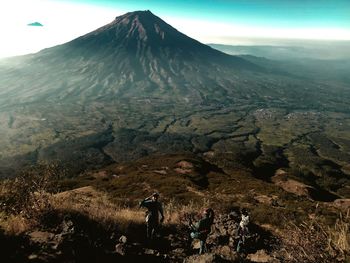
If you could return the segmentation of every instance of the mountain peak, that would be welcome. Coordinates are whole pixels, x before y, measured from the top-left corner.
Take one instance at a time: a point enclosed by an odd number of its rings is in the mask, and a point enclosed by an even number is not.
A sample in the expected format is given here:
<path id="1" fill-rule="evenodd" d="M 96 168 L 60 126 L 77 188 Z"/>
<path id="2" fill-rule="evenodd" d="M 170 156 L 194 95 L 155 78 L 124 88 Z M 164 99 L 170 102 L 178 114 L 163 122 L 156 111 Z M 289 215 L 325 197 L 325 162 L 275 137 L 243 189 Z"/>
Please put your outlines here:
<path id="1" fill-rule="evenodd" d="M 177 35 L 178 38 L 180 33 L 161 19 L 155 15 L 149 10 L 145 10 L 143 11 L 138 11 L 130 12 L 120 16 L 116 17 L 114 21 L 109 25 L 120 35 L 127 34 L 123 36 L 131 39 L 139 41 L 163 41 L 167 37 Z"/>
<path id="2" fill-rule="evenodd" d="M 141 11 L 136 11 L 125 13 L 124 15 L 118 16 L 116 17 L 114 22 L 118 23 L 119 22 L 128 19 L 151 19 L 149 20 L 159 19 L 158 17 L 153 14 L 150 10 L 145 10 Z"/>
<path id="3" fill-rule="evenodd" d="M 156 16 L 149 10 L 138 10 L 136 11 L 128 12 L 123 15 L 122 15 L 115 18 L 126 16 L 141 15 L 147 15 Z"/>
<path id="4" fill-rule="evenodd" d="M 240 68 L 245 66 L 247 62 L 241 59 L 230 56 L 201 43 L 196 40 L 189 37 L 179 31 L 148 10 L 130 12 L 117 17 L 110 23 L 63 46 L 66 54 L 70 53 L 72 57 L 78 56 L 82 56 L 87 59 L 96 60 L 96 57 L 107 57 L 116 61 L 121 61 L 134 69 L 138 67 L 142 67 L 142 71 L 149 72 L 148 67 L 154 69 L 154 65 L 166 65 L 169 61 L 176 64 L 179 69 L 183 67 L 186 63 L 199 65 L 217 64 L 223 66 L 236 67 L 238 64 Z"/>

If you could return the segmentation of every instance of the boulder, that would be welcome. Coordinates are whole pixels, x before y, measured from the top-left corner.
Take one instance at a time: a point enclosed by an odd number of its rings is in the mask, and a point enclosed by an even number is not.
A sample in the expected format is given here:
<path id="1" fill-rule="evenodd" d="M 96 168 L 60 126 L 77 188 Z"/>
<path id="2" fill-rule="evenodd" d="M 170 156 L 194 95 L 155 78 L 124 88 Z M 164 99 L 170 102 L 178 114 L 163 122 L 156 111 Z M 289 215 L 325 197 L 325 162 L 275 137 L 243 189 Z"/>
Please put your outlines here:
<path id="1" fill-rule="evenodd" d="M 121 243 L 117 243 L 119 244 L 116 244 L 115 248 L 115 252 L 120 255 L 123 256 L 127 255 L 126 254 L 126 248 L 125 244 Z"/>
<path id="2" fill-rule="evenodd" d="M 48 243 L 54 239 L 55 235 L 53 233 L 40 231 L 34 231 L 28 234 L 28 235 L 31 240 L 35 243 L 44 243 L 44 244 Z"/>
<path id="3" fill-rule="evenodd" d="M 268 253 L 264 250 L 258 250 L 257 252 L 253 254 L 249 254 L 247 257 L 251 262 L 255 262 L 272 263 L 279 263 L 280 261 L 278 259 L 274 258 L 267 254 Z"/>
<path id="4" fill-rule="evenodd" d="M 221 246 L 217 247 L 214 251 L 215 253 L 220 255 L 220 256 L 226 260 L 230 261 L 230 262 L 234 261 L 238 259 L 238 255 L 236 251 L 232 248 L 227 245 L 223 246 Z"/>
<path id="5" fill-rule="evenodd" d="M 199 255 L 195 255 L 188 257 L 184 260 L 184 263 L 213 263 L 222 261 L 222 259 L 219 255 L 211 253 L 205 253 L 207 254 Z"/>
<path id="6" fill-rule="evenodd" d="M 350 208 L 350 199 L 337 199 L 335 200 L 334 200 L 333 204 L 334 206 L 339 208 L 345 211 L 349 210 Z"/>
<path id="7" fill-rule="evenodd" d="M 119 242 L 125 244 L 127 243 L 127 237 L 123 235 L 119 238 Z"/>

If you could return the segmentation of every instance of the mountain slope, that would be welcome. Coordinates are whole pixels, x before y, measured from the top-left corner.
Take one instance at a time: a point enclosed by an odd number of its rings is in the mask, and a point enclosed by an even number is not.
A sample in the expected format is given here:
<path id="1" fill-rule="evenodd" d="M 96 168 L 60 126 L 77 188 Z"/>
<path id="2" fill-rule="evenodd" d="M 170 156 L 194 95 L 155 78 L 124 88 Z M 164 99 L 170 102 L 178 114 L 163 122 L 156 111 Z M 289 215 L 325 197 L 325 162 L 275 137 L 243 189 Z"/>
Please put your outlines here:
<path id="1" fill-rule="evenodd" d="M 258 70 L 259 67 L 241 58 L 227 55 L 186 36 L 175 29 L 148 11 L 137 11 L 118 17 L 111 23 L 63 45 L 47 49 L 35 55 L 26 57 L 26 63 L 22 63 L 19 69 L 5 72 L 5 85 L 10 93 L 15 95 L 12 100 L 4 94 L 2 104 L 18 103 L 19 98 L 23 103 L 46 99 L 63 102 L 68 101 L 78 101 L 83 103 L 88 100 L 104 99 L 111 100 L 123 97 L 135 97 L 154 96 L 174 100 L 182 100 L 183 95 L 193 102 L 201 102 L 207 99 L 215 85 L 219 98 L 224 99 L 230 87 L 235 85 L 235 78 L 233 73 L 242 70 Z M 12 78 L 15 73 L 18 77 L 14 84 Z"/>

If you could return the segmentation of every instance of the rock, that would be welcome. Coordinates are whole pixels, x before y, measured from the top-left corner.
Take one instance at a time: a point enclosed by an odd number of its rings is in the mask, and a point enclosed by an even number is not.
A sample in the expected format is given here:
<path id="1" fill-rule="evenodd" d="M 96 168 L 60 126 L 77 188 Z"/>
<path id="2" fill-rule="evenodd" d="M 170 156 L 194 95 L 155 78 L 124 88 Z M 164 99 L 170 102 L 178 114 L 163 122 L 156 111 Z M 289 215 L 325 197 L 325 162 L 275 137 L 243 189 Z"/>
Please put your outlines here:
<path id="1" fill-rule="evenodd" d="M 238 256 L 235 250 L 232 248 L 226 245 L 227 246 L 221 246 L 215 249 L 214 251 L 217 255 L 218 254 L 225 259 L 230 261 L 234 261 L 236 260 Z"/>
<path id="2" fill-rule="evenodd" d="M 71 234 L 75 232 L 75 230 L 74 223 L 69 219 L 65 219 L 62 223 L 62 234 Z"/>
<path id="3" fill-rule="evenodd" d="M 172 253 L 172 254 L 179 255 L 185 255 L 185 249 L 183 248 L 177 248 L 173 250 Z"/>
<path id="4" fill-rule="evenodd" d="M 30 260 L 33 260 L 38 258 L 38 255 L 34 254 L 32 254 L 28 256 L 29 261 Z"/>
<path id="5" fill-rule="evenodd" d="M 215 153 L 214 151 L 210 151 L 206 152 L 203 154 L 204 156 L 209 158 L 214 157 Z"/>
<path id="6" fill-rule="evenodd" d="M 156 253 L 156 251 L 152 249 L 145 249 L 144 252 L 144 254 L 149 255 L 155 255 Z"/>
<path id="7" fill-rule="evenodd" d="M 123 235 L 121 236 L 120 237 L 118 241 L 119 243 L 116 244 L 115 248 L 115 252 L 118 254 L 123 256 L 126 255 L 127 247 L 127 237 Z"/>
<path id="8" fill-rule="evenodd" d="M 122 243 L 118 243 L 115 247 L 115 252 L 120 255 L 125 256 L 126 252 L 126 248 L 124 244 Z"/>
<path id="9" fill-rule="evenodd" d="M 179 174 L 188 174 L 192 172 L 192 171 L 193 170 L 189 169 L 175 168 L 174 171 Z"/>
<path id="10" fill-rule="evenodd" d="M 268 253 L 264 250 L 258 250 L 257 252 L 253 254 L 249 254 L 246 258 L 253 262 L 257 262 L 272 263 L 278 263 L 279 261 L 279 260 L 274 258 L 267 254 Z"/>
<path id="11" fill-rule="evenodd" d="M 185 169 L 191 169 L 195 166 L 193 164 L 187 161 L 181 161 L 176 164 L 177 166 L 177 167 Z"/>
<path id="12" fill-rule="evenodd" d="M 333 203 L 333 205 L 345 211 L 348 211 L 346 210 L 350 209 L 350 199 L 336 199 Z"/>
<path id="13" fill-rule="evenodd" d="M 175 172 L 181 174 L 187 174 L 191 173 L 194 167 L 195 166 L 191 163 L 187 161 L 181 161 L 176 164 L 177 168 L 174 169 Z"/>
<path id="14" fill-rule="evenodd" d="M 47 232 L 37 231 L 35 231 L 28 234 L 28 235 L 33 242 L 38 243 L 48 243 L 53 239 L 55 235 L 53 233 Z"/>
<path id="15" fill-rule="evenodd" d="M 119 242 L 125 244 L 127 243 L 127 237 L 123 235 L 119 238 Z"/>
<path id="16" fill-rule="evenodd" d="M 194 255 L 189 257 L 184 260 L 184 263 L 209 263 L 222 262 L 222 258 L 219 255 L 211 253 L 205 253 L 207 254 L 199 255 Z"/>
<path id="17" fill-rule="evenodd" d="M 200 247 L 200 241 L 196 239 L 192 241 L 192 245 L 193 249 L 199 249 Z"/>

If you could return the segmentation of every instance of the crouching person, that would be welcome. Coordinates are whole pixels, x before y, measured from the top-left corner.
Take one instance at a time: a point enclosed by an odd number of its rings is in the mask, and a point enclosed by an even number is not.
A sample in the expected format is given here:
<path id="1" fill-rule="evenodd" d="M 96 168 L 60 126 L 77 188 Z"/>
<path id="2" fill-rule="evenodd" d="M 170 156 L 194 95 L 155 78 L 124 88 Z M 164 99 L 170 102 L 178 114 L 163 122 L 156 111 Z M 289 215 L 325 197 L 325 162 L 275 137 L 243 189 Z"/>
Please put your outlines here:
<path id="1" fill-rule="evenodd" d="M 211 231 L 211 227 L 214 221 L 214 211 L 210 208 L 203 210 L 203 216 L 201 220 L 195 224 L 190 224 L 192 231 L 190 235 L 192 239 L 198 239 L 200 242 L 200 247 L 199 254 L 207 253 L 206 240 L 208 236 Z"/>

